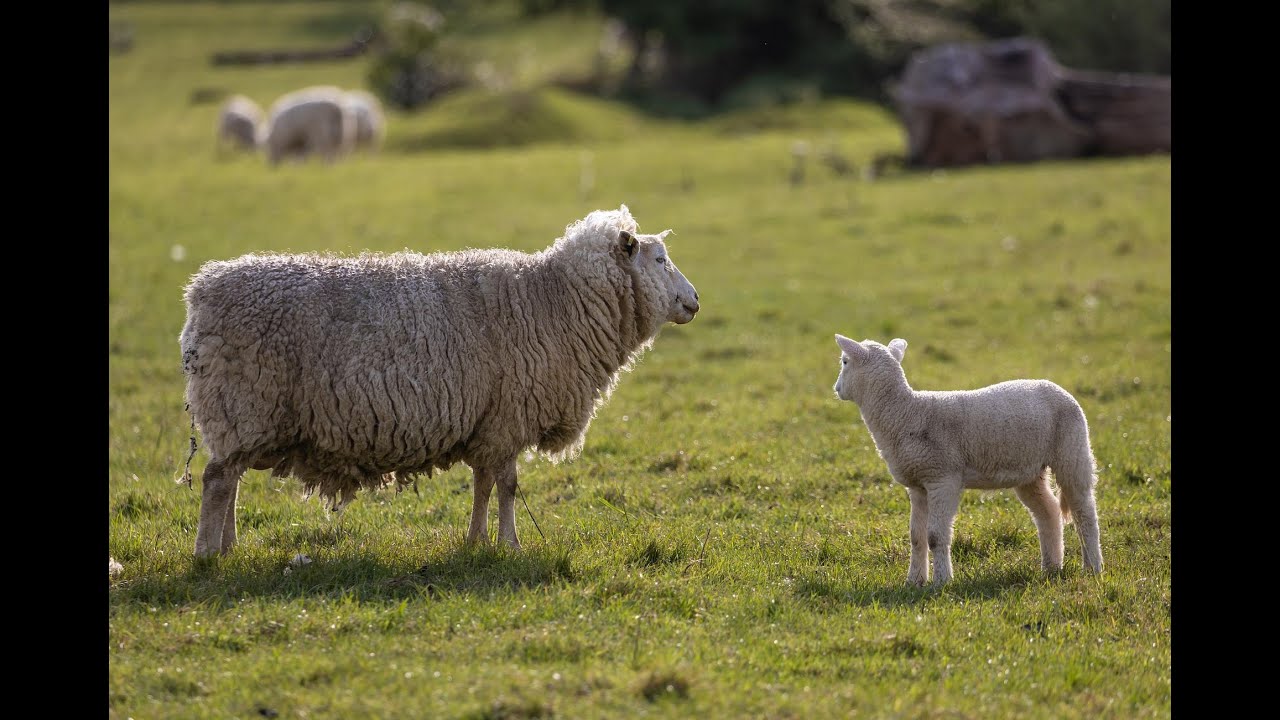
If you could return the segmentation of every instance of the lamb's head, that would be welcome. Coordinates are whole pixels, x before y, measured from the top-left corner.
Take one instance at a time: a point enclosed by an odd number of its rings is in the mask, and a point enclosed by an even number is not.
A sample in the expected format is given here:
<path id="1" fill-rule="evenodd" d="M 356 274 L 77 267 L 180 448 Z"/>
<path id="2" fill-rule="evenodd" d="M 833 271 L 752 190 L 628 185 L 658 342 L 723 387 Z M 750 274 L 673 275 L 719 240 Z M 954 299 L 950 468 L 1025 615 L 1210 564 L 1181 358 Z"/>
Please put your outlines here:
<path id="1" fill-rule="evenodd" d="M 835 339 L 842 352 L 840 372 L 833 388 L 838 398 L 860 404 L 866 399 L 869 388 L 882 388 L 891 383 L 895 385 L 905 385 L 905 375 L 900 365 L 908 343 L 902 338 L 893 339 L 887 346 L 871 340 L 865 340 L 860 343 L 837 333 Z"/>
<path id="2" fill-rule="evenodd" d="M 666 322 L 681 324 L 691 322 L 700 308 L 698 292 L 681 272 L 670 257 L 664 240 L 671 231 L 667 230 L 652 235 L 638 234 L 624 229 L 618 231 L 618 243 L 630 263 L 634 282 L 640 287 L 642 301 L 649 304 L 648 316 L 658 321 L 657 325 Z"/>

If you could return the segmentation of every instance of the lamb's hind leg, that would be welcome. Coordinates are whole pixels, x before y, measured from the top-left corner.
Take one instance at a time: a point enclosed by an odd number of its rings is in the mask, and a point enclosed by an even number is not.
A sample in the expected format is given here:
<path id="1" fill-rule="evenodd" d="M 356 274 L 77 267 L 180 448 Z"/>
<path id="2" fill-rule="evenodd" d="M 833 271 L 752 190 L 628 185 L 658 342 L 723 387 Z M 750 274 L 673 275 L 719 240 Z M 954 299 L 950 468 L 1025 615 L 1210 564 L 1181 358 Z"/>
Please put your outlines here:
<path id="1" fill-rule="evenodd" d="M 479 543 L 488 544 L 488 510 L 491 493 L 495 480 L 495 473 L 487 467 L 474 467 L 473 472 L 473 507 L 467 541 L 470 545 Z"/>
<path id="2" fill-rule="evenodd" d="M 1042 474 L 1034 482 L 1014 488 L 1015 494 L 1029 511 L 1037 528 L 1042 559 L 1042 569 L 1048 572 L 1056 572 L 1061 569 L 1063 560 L 1063 548 L 1062 517 L 1057 498 L 1053 494 L 1046 476 Z"/>
<path id="3" fill-rule="evenodd" d="M 1068 507 L 1076 525 L 1077 533 L 1080 539 L 1084 566 L 1091 572 L 1100 573 L 1103 568 L 1103 560 L 1100 548 L 1100 532 L 1095 499 L 1093 490 L 1092 473 L 1087 480 L 1069 483 L 1063 478 L 1059 478 L 1060 491 L 1062 495 L 1061 502 Z"/>
<path id="4" fill-rule="evenodd" d="M 245 469 L 243 465 L 216 458 L 208 463 L 202 477 L 202 496 L 195 551 L 197 558 L 229 553 L 235 538 L 235 516 L 234 505 L 240 478 Z M 231 544 L 224 543 L 229 534 Z M 228 532 L 227 526 L 228 520 L 232 524 Z"/>
<path id="5" fill-rule="evenodd" d="M 908 488 L 911 506 L 911 511 L 909 528 L 911 547 L 910 563 L 907 578 L 908 584 L 920 586 L 926 584 L 929 578 L 928 511 L 928 499 L 926 491 L 920 488 Z"/>
<path id="6" fill-rule="evenodd" d="M 504 542 L 514 549 L 519 550 L 521 546 L 517 534 L 515 520 L 515 497 L 517 485 L 517 466 L 514 458 L 499 469 L 497 476 L 499 511 L 499 523 L 498 538 L 500 542 Z"/>

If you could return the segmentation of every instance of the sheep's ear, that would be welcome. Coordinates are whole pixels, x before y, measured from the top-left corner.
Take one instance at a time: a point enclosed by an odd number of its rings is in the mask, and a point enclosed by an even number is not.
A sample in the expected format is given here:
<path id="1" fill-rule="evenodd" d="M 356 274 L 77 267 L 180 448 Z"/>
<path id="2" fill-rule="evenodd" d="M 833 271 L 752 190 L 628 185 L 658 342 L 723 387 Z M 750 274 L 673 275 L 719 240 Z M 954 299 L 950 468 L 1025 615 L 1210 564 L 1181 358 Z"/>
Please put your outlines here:
<path id="1" fill-rule="evenodd" d="M 619 241 L 621 246 L 626 252 L 629 257 L 634 257 L 638 250 L 639 244 L 634 235 L 630 232 L 626 230 L 620 230 Z"/>
<path id="2" fill-rule="evenodd" d="M 898 362 L 901 362 L 908 344 L 906 340 L 899 338 L 895 338 L 888 345 L 890 352 Z"/>
<path id="3" fill-rule="evenodd" d="M 842 335 L 836 333 L 835 338 L 837 343 L 841 350 L 852 359 L 861 359 L 865 354 L 866 350 L 860 343 Z"/>

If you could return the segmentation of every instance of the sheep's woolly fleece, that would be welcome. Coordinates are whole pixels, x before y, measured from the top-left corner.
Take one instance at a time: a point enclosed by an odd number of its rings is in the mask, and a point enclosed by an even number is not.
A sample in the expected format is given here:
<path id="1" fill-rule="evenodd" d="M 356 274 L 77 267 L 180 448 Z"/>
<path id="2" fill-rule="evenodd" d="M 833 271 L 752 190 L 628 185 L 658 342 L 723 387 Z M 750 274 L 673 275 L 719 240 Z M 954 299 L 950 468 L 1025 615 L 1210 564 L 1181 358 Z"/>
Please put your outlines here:
<path id="1" fill-rule="evenodd" d="M 410 252 L 351 256 L 258 254 L 204 264 L 185 290 L 188 317 L 180 338 L 188 407 L 210 456 L 238 468 L 272 469 L 276 476 L 292 474 L 308 489 L 342 506 L 360 489 L 412 481 L 415 475 L 449 467 L 459 461 L 488 466 L 511 461 L 530 446 L 556 461 L 578 453 L 595 410 L 607 400 L 620 377 L 653 341 L 670 314 L 667 281 L 634 269 L 618 241 L 620 230 L 638 233 L 638 225 L 624 205 L 617 211 L 596 211 L 571 225 L 551 246 L 535 254 L 503 249 L 476 249 L 426 255 Z M 644 241 L 660 247 L 665 232 Z"/>

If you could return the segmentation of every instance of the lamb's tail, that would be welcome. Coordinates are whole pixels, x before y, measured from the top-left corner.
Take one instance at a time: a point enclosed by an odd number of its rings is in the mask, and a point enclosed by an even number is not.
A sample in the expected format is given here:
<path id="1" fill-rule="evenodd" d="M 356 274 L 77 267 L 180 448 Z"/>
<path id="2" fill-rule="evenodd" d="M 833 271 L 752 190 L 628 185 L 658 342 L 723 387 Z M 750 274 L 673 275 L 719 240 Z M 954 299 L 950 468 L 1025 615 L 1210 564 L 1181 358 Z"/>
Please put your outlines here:
<path id="1" fill-rule="evenodd" d="M 1062 517 L 1062 523 L 1064 527 L 1072 522 L 1072 516 L 1066 494 L 1059 487 L 1059 505 Z"/>

